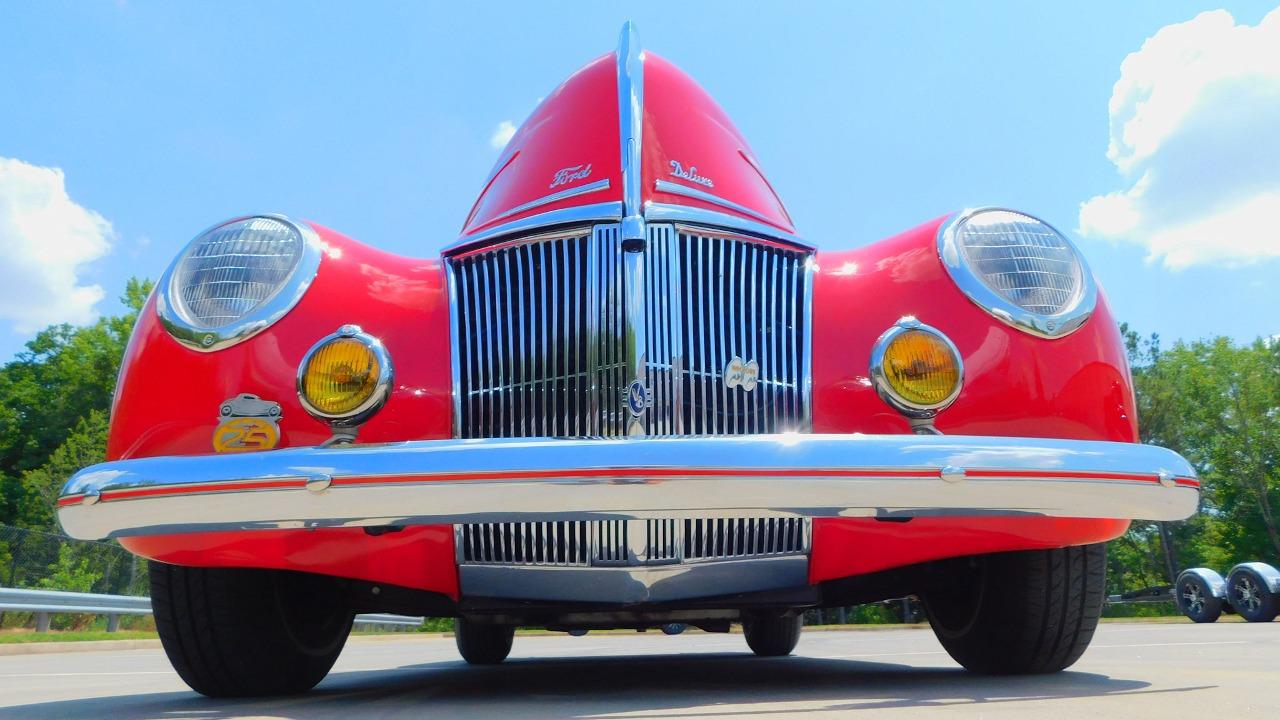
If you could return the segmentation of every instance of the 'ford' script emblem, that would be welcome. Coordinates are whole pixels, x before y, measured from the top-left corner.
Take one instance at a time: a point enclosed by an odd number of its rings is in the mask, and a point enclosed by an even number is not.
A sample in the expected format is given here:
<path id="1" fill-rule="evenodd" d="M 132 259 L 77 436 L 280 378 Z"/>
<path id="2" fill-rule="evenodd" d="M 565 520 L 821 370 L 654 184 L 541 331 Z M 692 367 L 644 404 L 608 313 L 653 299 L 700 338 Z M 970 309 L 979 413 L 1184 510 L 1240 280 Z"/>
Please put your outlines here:
<path id="1" fill-rule="evenodd" d="M 632 382 L 628 390 L 626 398 L 627 407 L 633 417 L 640 417 L 651 404 L 651 400 L 645 387 L 639 380 Z"/>
<path id="2" fill-rule="evenodd" d="M 590 176 L 592 169 L 592 164 L 581 165 L 560 169 L 554 175 L 553 181 L 549 187 L 553 189 L 559 186 L 568 184 L 573 181 L 586 178 Z"/>
<path id="3" fill-rule="evenodd" d="M 732 389 L 740 386 L 745 392 L 751 392 L 756 388 L 759 377 L 759 364 L 755 361 L 744 362 L 741 358 L 734 356 L 726 367 L 724 373 L 724 383 L 727 388 Z"/>
<path id="4" fill-rule="evenodd" d="M 691 166 L 686 169 L 680 162 L 671 159 L 670 163 L 671 169 L 670 175 L 676 177 L 710 188 L 714 187 L 713 181 L 709 178 L 699 175 L 696 167 Z"/>

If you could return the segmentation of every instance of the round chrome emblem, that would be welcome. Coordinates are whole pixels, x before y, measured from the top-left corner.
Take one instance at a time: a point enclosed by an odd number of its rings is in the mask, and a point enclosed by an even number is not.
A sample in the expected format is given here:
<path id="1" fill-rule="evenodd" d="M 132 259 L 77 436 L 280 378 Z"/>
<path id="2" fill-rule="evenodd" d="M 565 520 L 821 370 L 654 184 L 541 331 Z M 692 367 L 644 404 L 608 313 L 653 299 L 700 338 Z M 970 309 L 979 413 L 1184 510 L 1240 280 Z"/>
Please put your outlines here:
<path id="1" fill-rule="evenodd" d="M 633 417 L 639 417 L 649 405 L 649 400 L 646 388 L 640 381 L 637 380 L 632 382 L 628 390 L 626 401 L 629 410 Z"/>

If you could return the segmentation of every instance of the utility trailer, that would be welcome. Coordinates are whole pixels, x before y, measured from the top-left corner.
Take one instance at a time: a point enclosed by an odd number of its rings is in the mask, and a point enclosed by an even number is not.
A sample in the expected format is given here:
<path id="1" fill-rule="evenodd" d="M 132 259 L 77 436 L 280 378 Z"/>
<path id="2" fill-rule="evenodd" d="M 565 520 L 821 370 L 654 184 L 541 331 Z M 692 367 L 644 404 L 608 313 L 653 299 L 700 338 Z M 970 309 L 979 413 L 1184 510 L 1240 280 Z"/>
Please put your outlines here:
<path id="1" fill-rule="evenodd" d="M 1173 585 L 1155 586 L 1107 597 L 1110 604 L 1157 602 L 1175 602 L 1180 612 L 1196 623 L 1210 623 L 1216 621 L 1224 611 L 1237 613 L 1250 622 L 1270 622 L 1280 615 L 1280 570 L 1263 562 L 1249 562 L 1236 565 L 1227 574 L 1226 579 L 1212 569 L 1200 567 L 1181 571 Z"/>
<path id="2" fill-rule="evenodd" d="M 1174 597 L 1180 611 L 1196 623 L 1215 622 L 1224 610 L 1232 610 L 1249 622 L 1270 622 L 1280 615 L 1280 570 L 1263 562 L 1248 562 L 1236 565 L 1229 572 L 1226 579 L 1210 568 L 1191 568 L 1180 573 L 1174 585 Z"/>

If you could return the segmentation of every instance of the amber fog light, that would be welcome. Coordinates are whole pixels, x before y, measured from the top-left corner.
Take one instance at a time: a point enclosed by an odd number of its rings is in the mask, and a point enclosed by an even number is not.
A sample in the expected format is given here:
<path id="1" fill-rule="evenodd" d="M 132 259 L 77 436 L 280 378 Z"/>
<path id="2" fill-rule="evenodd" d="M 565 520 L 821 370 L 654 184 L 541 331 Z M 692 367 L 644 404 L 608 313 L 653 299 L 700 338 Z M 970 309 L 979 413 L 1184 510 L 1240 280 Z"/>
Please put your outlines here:
<path id="1" fill-rule="evenodd" d="M 931 418 L 954 401 L 963 385 L 963 367 L 959 352 L 951 341 L 939 331 L 910 317 L 905 317 L 882 335 L 873 348 L 870 371 L 873 383 L 882 398 L 900 412 L 911 418 Z"/>
<path id="2" fill-rule="evenodd" d="M 347 325 L 332 335 L 325 337 L 309 350 L 300 364 L 297 381 L 298 396 L 304 408 L 313 416 L 336 427 L 350 427 L 362 423 L 381 408 L 389 396 L 393 377 L 393 368 L 388 353 L 379 340 L 363 332 L 359 326 Z"/>

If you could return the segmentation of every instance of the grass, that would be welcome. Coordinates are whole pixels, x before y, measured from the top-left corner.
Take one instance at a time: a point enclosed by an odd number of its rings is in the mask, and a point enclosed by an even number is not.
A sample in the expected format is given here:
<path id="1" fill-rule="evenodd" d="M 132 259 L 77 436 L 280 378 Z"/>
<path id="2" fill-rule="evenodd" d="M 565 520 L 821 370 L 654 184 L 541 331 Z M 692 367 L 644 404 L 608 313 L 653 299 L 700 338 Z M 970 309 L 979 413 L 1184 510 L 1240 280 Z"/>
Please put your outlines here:
<path id="1" fill-rule="evenodd" d="M 29 630 L 0 631 L 0 644 L 14 644 L 21 643 L 97 641 L 104 640 L 134 640 L 155 639 L 159 637 L 154 631 L 136 630 L 123 630 L 113 633 L 109 633 L 104 630 L 72 631 L 52 631 L 41 633 Z"/>

